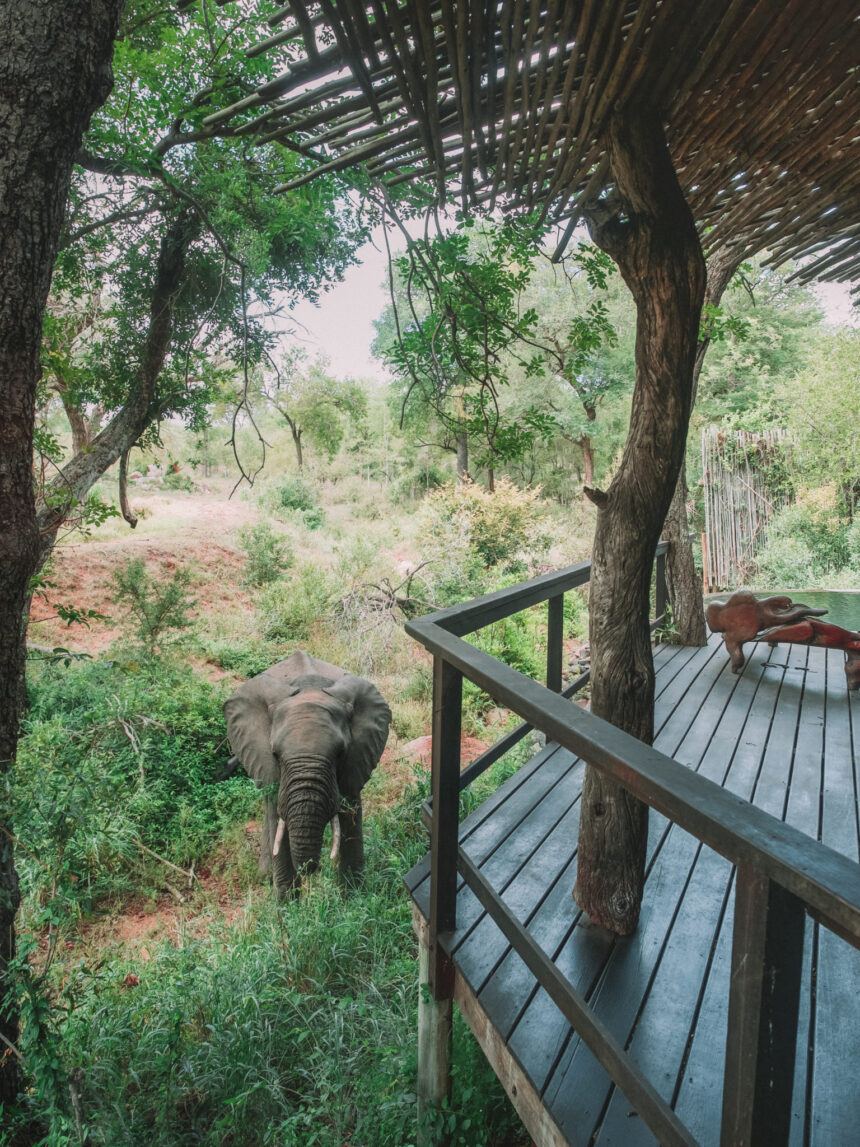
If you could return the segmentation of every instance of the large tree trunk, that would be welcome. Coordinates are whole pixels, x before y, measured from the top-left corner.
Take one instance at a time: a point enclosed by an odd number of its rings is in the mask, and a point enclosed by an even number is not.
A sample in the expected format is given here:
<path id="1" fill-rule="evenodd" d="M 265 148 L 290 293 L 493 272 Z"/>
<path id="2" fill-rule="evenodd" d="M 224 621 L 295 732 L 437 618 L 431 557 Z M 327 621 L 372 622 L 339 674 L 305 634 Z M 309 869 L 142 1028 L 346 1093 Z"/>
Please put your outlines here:
<path id="1" fill-rule="evenodd" d="M 0 371 L 0 775 L 7 773 L 15 757 L 21 709 L 25 650 L 23 616 L 40 551 L 32 469 L 36 387 L 39 379 L 42 323 L 75 154 L 91 114 L 106 98 L 112 83 L 110 63 L 122 0 L 7 0 L 0 8 Z M 14 1045 L 18 1037 L 17 1005 L 8 990 L 8 963 L 15 953 L 14 920 L 20 899 L 9 824 L 0 823 L 0 1033 Z M 0 1106 L 14 1101 L 21 1087 L 20 1061 L 5 1045 L 0 1050 Z"/>
<path id="2" fill-rule="evenodd" d="M 593 239 L 615 259 L 637 305 L 636 376 L 628 438 L 619 470 L 607 491 L 589 491 L 599 509 L 593 551 L 590 596 L 592 712 L 650 744 L 653 736 L 654 679 L 649 626 L 649 592 L 654 553 L 681 466 L 691 405 L 692 378 L 705 278 L 704 262 L 692 215 L 681 192 L 667 148 L 659 114 L 643 105 L 617 112 L 610 123 L 608 150 L 617 193 L 586 215 Z M 594 921 L 621 934 L 630 934 L 637 925 L 642 893 L 647 832 L 647 807 L 589 766 L 583 792 L 575 899 Z"/>
<path id="3" fill-rule="evenodd" d="M 86 450 L 74 456 L 50 485 L 47 497 L 40 502 L 38 518 L 41 537 L 40 564 L 44 564 L 52 550 L 58 530 L 74 504 L 83 500 L 91 488 L 116 461 L 126 455 L 146 429 L 161 412 L 158 403 L 158 382 L 173 334 L 173 312 L 177 297 L 182 289 L 188 248 L 200 232 L 201 223 L 193 209 L 185 209 L 172 220 L 161 242 L 150 308 L 149 327 L 142 360 L 137 371 L 134 389 L 121 409 L 91 442 Z"/>
<path id="4" fill-rule="evenodd" d="M 664 527 L 663 537 L 669 544 L 666 563 L 667 589 L 675 623 L 682 645 L 703 646 L 706 642 L 702 579 L 695 567 L 686 506 L 688 491 L 684 460 Z M 733 246 L 730 251 L 722 248 L 708 259 L 705 295 L 705 303 L 717 306 L 727 285 L 745 256 L 739 246 Z M 701 336 L 698 342 L 693 377 L 691 408 L 695 402 L 697 388 L 706 352 L 711 340 L 711 325 L 707 315 L 702 324 Z"/>

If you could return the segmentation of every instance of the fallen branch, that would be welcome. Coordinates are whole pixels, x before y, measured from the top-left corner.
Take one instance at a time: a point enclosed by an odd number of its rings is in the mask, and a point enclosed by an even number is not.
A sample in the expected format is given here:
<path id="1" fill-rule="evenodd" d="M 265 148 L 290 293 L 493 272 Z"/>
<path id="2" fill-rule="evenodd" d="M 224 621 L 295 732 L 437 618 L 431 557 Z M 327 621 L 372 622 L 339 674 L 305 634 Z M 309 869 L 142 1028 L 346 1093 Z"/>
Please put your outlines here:
<path id="1" fill-rule="evenodd" d="M 16 1046 L 10 1041 L 7 1038 L 1 1031 L 0 1034 L 0 1039 L 14 1055 L 16 1055 L 21 1063 L 25 1065 L 25 1058 Z"/>
<path id="2" fill-rule="evenodd" d="M 190 870 L 185 870 L 159 855 L 145 845 L 139 840 L 135 840 L 136 847 L 144 853 L 152 857 L 171 869 L 181 874 L 187 878 L 189 882 L 189 889 L 192 885 L 194 879 L 198 879 L 193 871 L 193 864 Z"/>

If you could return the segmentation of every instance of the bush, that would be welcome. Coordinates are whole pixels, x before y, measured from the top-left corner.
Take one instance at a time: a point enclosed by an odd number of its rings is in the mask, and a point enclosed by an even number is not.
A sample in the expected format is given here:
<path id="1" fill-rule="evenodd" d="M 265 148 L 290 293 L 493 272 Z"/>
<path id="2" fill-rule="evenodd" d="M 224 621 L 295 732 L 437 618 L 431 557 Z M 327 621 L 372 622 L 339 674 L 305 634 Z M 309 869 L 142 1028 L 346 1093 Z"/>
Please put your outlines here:
<path id="1" fill-rule="evenodd" d="M 846 531 L 846 546 L 848 553 L 849 566 L 855 573 L 860 573 L 860 517 L 856 517 Z"/>
<path id="2" fill-rule="evenodd" d="M 289 578 L 271 584 L 262 590 L 258 603 L 258 611 L 260 615 L 264 637 L 269 640 L 291 642 L 308 640 L 317 625 L 331 616 L 335 601 L 335 586 L 331 574 L 314 563 L 306 563 L 298 565 Z"/>
<path id="3" fill-rule="evenodd" d="M 410 907 L 400 877 L 427 849 L 419 807 L 428 794 L 425 780 L 407 791 L 402 801 L 367 820 L 368 868 L 362 890 L 345 897 L 327 865 L 314 879 L 310 894 L 279 909 L 268 899 L 258 903 L 236 928 L 214 925 L 209 936 L 152 946 L 148 963 L 107 956 L 93 974 L 61 953 L 51 970 L 56 1035 L 41 1058 L 32 1053 L 37 1024 L 27 1021 L 28 1063 L 41 1068 L 25 1098 L 31 1113 L 48 1122 L 48 1143 L 75 1142 L 67 1073 L 73 1065 L 87 1065 L 79 1080 L 88 1135 L 94 1143 L 145 1143 L 152 1147 L 283 1144 L 287 1147 L 339 1147 L 346 1142 L 375 1147 L 416 1142 L 416 1014 L 418 997 Z M 455 1016 L 455 1087 L 446 1121 L 459 1147 L 530 1142 L 463 1021 Z"/>
<path id="4" fill-rule="evenodd" d="M 179 644 L 187 635 L 183 632 L 194 624 L 187 612 L 195 606 L 195 598 L 187 591 L 191 581 L 190 571 L 180 566 L 169 577 L 165 566 L 160 581 L 150 575 L 143 559 L 131 559 L 123 569 L 115 571 L 111 579 L 117 604 L 126 607 L 126 618 L 137 622 L 132 634 L 151 654 L 170 645 Z"/>
<path id="5" fill-rule="evenodd" d="M 548 540 L 545 531 L 546 512 L 541 501 L 539 489 L 522 489 L 503 477 L 497 483 L 493 494 L 472 481 L 444 486 L 425 497 L 425 521 L 422 533 L 426 540 L 433 539 L 440 523 L 454 523 L 487 569 L 498 566 L 518 572 L 545 550 Z"/>
<path id="6" fill-rule="evenodd" d="M 308 530 L 313 531 L 322 527 L 325 522 L 325 513 L 321 506 L 314 506 L 300 512 L 298 516 L 303 524 Z"/>
<path id="7" fill-rule="evenodd" d="M 243 677 L 251 677 L 266 670 L 281 658 L 279 650 L 267 643 L 257 640 L 241 641 L 224 638 L 213 638 L 203 642 L 203 647 L 210 660 L 227 671 L 239 674 Z"/>
<path id="8" fill-rule="evenodd" d="M 228 756 L 222 710 L 223 692 L 187 667 L 144 660 L 131 668 L 104 662 L 77 662 L 68 667 L 44 666 L 31 683 L 29 710 L 13 773 L 13 823 L 22 847 L 20 861 L 25 887 L 52 899 L 59 917 L 79 907 L 88 912 L 102 895 L 132 890 L 140 881 L 142 844 L 183 867 L 202 856 L 225 826 L 258 806 L 257 792 L 243 775 L 217 784 L 214 779 Z"/>
<path id="9" fill-rule="evenodd" d="M 164 489 L 175 491 L 182 491 L 192 493 L 195 491 L 195 484 L 191 477 L 170 469 L 168 469 L 163 478 L 162 485 Z"/>
<path id="10" fill-rule="evenodd" d="M 254 587 L 260 587 L 277 580 L 292 564 L 294 560 L 289 541 L 280 535 L 276 534 L 268 523 L 260 523 L 255 525 L 242 527 L 239 532 L 239 540 L 247 555 L 244 584 Z"/>
<path id="11" fill-rule="evenodd" d="M 802 538 L 778 536 L 771 539 L 759 556 L 757 562 L 757 580 L 771 588 L 778 589 L 798 589 L 810 586 L 820 574 L 819 567 L 812 549 Z"/>
<path id="12" fill-rule="evenodd" d="M 317 500 L 312 490 L 299 476 L 283 478 L 273 489 L 271 493 L 271 498 L 278 507 L 284 510 L 295 511 L 307 511 L 315 507 Z"/>
<path id="13" fill-rule="evenodd" d="M 800 491 L 796 502 L 781 509 L 771 520 L 767 544 L 757 557 L 757 580 L 772 588 L 802 588 L 822 580 L 829 574 L 848 568 L 851 558 L 851 537 L 848 519 L 840 516 L 835 485 Z"/>

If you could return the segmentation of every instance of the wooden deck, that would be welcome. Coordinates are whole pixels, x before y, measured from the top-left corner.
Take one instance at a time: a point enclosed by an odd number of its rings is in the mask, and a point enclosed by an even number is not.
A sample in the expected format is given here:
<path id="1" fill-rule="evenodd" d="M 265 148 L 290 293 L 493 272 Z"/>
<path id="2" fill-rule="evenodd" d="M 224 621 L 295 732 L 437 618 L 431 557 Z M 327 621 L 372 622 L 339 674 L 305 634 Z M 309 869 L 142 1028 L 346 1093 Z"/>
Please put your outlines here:
<path id="1" fill-rule="evenodd" d="M 575 988 L 583 995 L 702 1144 L 719 1142 L 729 987 L 734 881 L 730 863 L 660 815 L 651 811 L 647 882 L 639 929 L 634 938 L 618 939 L 582 920 L 572 899 L 583 763 L 565 750 L 550 744 L 462 823 L 460 841 L 466 852 Z M 842 653 L 796 646 L 751 646 L 744 674 L 734 677 L 719 639 L 703 649 L 657 647 L 656 748 L 852 859 L 858 861 L 858 766 L 860 762 L 860 694 L 847 693 Z M 457 928 L 448 947 L 456 967 L 456 999 L 539 1147 L 555 1143 L 635 1146 L 656 1141 L 510 946 L 462 882 L 457 898 Z M 837 1147 L 860 1143 L 860 952 L 810 920 L 805 933 L 804 986 L 795 1074 L 791 1144 Z M 429 913 L 429 856 L 405 877 L 422 926 Z"/>

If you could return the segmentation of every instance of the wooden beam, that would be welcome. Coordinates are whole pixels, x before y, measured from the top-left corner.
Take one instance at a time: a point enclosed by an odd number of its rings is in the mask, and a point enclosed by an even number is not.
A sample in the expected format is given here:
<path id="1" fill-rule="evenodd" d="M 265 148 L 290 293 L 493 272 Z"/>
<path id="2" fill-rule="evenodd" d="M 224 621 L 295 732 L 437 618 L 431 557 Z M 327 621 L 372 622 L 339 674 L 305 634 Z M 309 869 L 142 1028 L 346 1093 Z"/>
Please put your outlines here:
<path id="1" fill-rule="evenodd" d="M 792 1100 L 803 953 L 805 914 L 803 903 L 748 864 L 737 869 L 731 978 L 721 1137 L 721 1147 L 756 1147 L 764 1143 L 778 1147 L 788 1144 L 792 1120 Z"/>
<path id="2" fill-rule="evenodd" d="M 419 1147 L 438 1147 L 435 1125 L 440 1117 L 445 1102 L 450 1100 L 452 1084 L 451 1065 L 453 1019 L 453 963 L 451 967 L 451 993 L 441 999 L 436 999 L 430 987 L 431 954 L 428 944 L 428 929 L 418 924 L 424 920 L 413 905 L 413 922 L 419 937 L 418 1061 L 417 1085 L 418 1137 Z"/>

